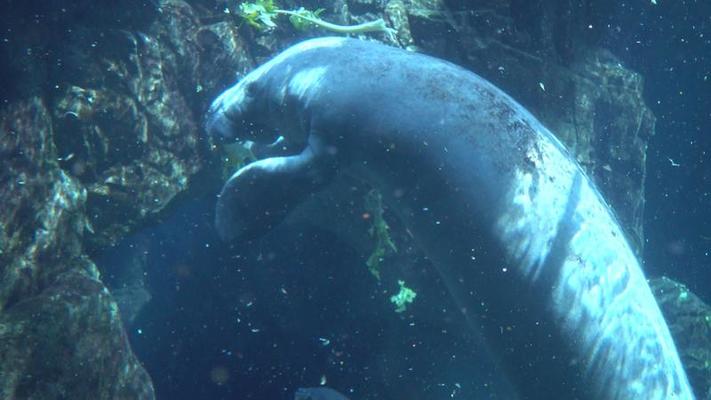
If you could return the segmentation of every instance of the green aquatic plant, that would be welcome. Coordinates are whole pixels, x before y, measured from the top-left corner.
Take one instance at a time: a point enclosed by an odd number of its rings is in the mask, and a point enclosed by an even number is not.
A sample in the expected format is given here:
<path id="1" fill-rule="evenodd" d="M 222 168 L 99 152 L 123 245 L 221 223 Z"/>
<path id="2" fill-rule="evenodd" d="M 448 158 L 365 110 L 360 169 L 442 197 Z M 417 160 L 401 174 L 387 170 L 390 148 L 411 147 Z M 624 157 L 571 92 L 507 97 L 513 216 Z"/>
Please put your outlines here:
<path id="1" fill-rule="evenodd" d="M 396 307 L 395 312 L 400 313 L 406 311 L 407 305 L 413 302 L 417 294 L 412 289 L 405 286 L 405 282 L 398 279 L 399 291 L 396 295 L 391 296 L 390 300 Z"/>
<path id="2" fill-rule="evenodd" d="M 221 147 L 222 171 L 222 175 L 225 180 L 231 177 L 233 173 L 249 163 L 258 160 L 251 150 L 245 143 L 239 142 L 227 144 Z"/>
<path id="3" fill-rule="evenodd" d="M 253 2 L 244 2 L 239 5 L 239 15 L 250 25 L 258 29 L 263 30 L 274 29 L 276 25 L 273 20 L 277 15 L 276 11 L 278 10 L 273 0 L 257 0 Z"/>
<path id="4" fill-rule="evenodd" d="M 308 10 L 302 7 L 294 11 L 279 9 L 276 5 L 273 0 L 257 0 L 253 2 L 244 2 L 239 5 L 239 15 L 250 25 L 260 30 L 270 30 L 277 26 L 274 20 L 278 15 L 288 15 L 291 22 L 294 27 L 301 30 L 309 29 L 314 26 L 320 27 L 330 31 L 346 34 L 353 34 L 369 32 L 382 32 L 394 39 L 395 30 L 388 27 L 382 18 L 364 23 L 355 25 L 342 25 L 331 23 L 323 20 L 318 16 L 325 10 L 319 9 L 314 11 Z"/>
<path id="5" fill-rule="evenodd" d="M 365 209 L 371 219 L 372 224 L 368 231 L 369 235 L 375 240 L 375 246 L 366 263 L 370 272 L 380 281 L 380 264 L 387 255 L 397 252 L 397 248 L 394 243 L 390 235 L 390 229 L 383 216 L 382 196 L 377 190 L 373 189 L 368 192 L 365 197 Z"/>
<path id="6" fill-rule="evenodd" d="M 324 9 L 318 9 L 314 11 L 308 10 L 303 7 L 301 7 L 293 12 L 293 14 L 289 14 L 289 20 L 294 27 L 299 30 L 306 30 L 318 26 L 317 24 L 310 21 L 321 20 L 318 16 L 326 10 Z"/>

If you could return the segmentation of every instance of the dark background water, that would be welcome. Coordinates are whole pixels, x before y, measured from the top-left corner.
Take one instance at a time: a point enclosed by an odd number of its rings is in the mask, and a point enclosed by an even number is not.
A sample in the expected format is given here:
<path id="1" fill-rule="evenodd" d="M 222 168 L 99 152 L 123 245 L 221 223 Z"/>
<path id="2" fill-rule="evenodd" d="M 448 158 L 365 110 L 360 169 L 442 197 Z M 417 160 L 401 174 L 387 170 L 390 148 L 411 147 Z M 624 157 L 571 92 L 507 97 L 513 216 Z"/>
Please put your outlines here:
<path id="1" fill-rule="evenodd" d="M 153 378 L 159 399 L 292 399 L 296 387 L 318 386 L 323 381 L 356 399 L 446 398 L 451 395 L 484 398 L 502 391 L 491 387 L 502 384 L 490 361 L 481 357 L 481 345 L 462 324 L 460 312 L 450 303 L 445 289 L 431 270 L 423 264 L 409 266 L 408 285 L 427 288 L 418 294 L 416 313 L 397 314 L 388 299 L 395 289 L 375 280 L 365 266 L 365 259 L 328 232 L 301 226 L 298 232 L 282 227 L 258 241 L 228 248 L 216 236 L 211 222 L 214 194 L 186 202 L 161 223 L 129 238 L 101 261 L 110 268 L 112 262 L 122 263 L 126 253 L 137 247 L 145 254 L 149 282 L 153 298 L 128 330 L 133 347 Z M 382 282 L 392 282 L 395 275 L 402 277 L 401 272 L 384 269 Z"/>
<path id="2" fill-rule="evenodd" d="M 657 117 L 656 135 L 651 140 L 648 152 L 647 207 L 645 217 L 646 241 L 644 259 L 648 273 L 656 275 L 665 274 L 675 277 L 689 286 L 707 301 L 711 301 L 711 39 L 711 3 L 703 1 L 669 1 L 659 0 L 657 6 L 645 1 L 621 2 L 609 20 L 610 26 L 599 27 L 606 30 L 607 46 L 631 68 L 641 73 L 645 79 L 645 99 Z"/>

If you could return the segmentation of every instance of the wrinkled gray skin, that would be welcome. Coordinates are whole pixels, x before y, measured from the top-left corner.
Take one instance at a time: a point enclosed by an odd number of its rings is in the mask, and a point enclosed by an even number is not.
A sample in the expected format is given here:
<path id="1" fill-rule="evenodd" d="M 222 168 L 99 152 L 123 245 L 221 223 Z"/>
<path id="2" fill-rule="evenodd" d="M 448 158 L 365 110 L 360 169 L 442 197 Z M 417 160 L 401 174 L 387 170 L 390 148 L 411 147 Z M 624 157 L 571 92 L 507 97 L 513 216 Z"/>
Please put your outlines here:
<path id="1" fill-rule="evenodd" d="M 348 398 L 335 390 L 330 388 L 324 387 L 320 387 L 316 388 L 298 388 L 294 395 L 294 400 L 348 400 Z"/>
<path id="2" fill-rule="evenodd" d="M 241 168 L 224 186 L 216 208 L 216 225 L 223 239 L 230 241 L 256 237 L 279 223 L 297 204 L 329 182 L 339 172 L 358 176 L 380 190 L 434 264 L 471 327 L 480 330 L 521 398 L 598 399 L 689 399 L 693 396 L 668 329 L 638 263 L 612 213 L 584 173 L 554 136 L 514 100 L 479 76 L 444 61 L 369 42 L 337 38 L 320 38 L 297 44 L 254 71 L 216 99 L 206 117 L 206 131 L 225 140 L 248 139 L 270 143 L 279 133 L 295 152 L 286 156 L 265 158 Z"/>

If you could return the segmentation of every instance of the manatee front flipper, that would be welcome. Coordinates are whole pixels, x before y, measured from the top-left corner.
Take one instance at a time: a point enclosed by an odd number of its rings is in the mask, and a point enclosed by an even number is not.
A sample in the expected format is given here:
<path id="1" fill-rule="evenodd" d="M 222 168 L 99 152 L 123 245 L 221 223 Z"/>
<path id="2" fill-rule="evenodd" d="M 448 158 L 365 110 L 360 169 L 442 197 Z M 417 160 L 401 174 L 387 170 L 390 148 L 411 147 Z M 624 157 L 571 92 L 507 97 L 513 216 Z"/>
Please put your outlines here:
<path id="1" fill-rule="evenodd" d="M 217 202 L 215 220 L 215 224 L 220 237 L 227 242 L 254 238 L 267 232 L 282 221 L 290 212 L 308 196 L 330 182 L 336 170 L 336 163 L 333 154 L 315 135 L 311 135 L 307 146 L 299 155 L 267 158 L 249 164 L 236 172 L 224 186 Z"/>

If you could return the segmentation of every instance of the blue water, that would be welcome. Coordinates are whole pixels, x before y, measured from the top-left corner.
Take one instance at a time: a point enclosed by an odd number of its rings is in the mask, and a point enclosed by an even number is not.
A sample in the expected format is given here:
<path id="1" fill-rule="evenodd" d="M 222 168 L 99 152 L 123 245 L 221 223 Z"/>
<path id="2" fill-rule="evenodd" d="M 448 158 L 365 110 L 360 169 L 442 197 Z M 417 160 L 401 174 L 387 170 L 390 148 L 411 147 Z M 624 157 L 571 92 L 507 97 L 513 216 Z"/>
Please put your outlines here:
<path id="1" fill-rule="evenodd" d="M 645 101 L 657 117 L 656 134 L 651 140 L 648 152 L 647 208 L 644 220 L 647 240 L 644 257 L 647 271 L 656 275 L 665 273 L 678 278 L 704 297 L 707 302 L 711 300 L 711 137 L 711 3 L 700 1 L 660 1 L 655 5 L 642 1 L 620 3 L 616 13 L 609 20 L 606 45 L 630 67 L 643 75 L 645 80 Z"/>
<path id="2" fill-rule="evenodd" d="M 492 390 L 473 383 L 477 377 L 490 382 L 492 366 L 485 360 L 477 359 L 476 338 L 470 336 L 434 272 L 423 264 L 412 266 L 407 274 L 410 285 L 428 285 L 418 296 L 417 318 L 411 313 L 397 314 L 388 299 L 394 288 L 379 284 L 368 271 L 361 256 L 327 232 L 302 227 L 298 232 L 283 228 L 254 243 L 228 248 L 217 239 L 210 220 L 215 196 L 205 196 L 181 207 L 168 219 L 127 239 L 122 245 L 125 250 L 141 243 L 147 255 L 148 277 L 153 299 L 128 329 L 133 348 L 151 374 L 159 399 L 291 399 L 297 387 L 317 386 L 324 381 L 355 399 L 395 399 L 420 397 L 446 398 L 450 395 L 487 396 Z M 389 281 L 399 271 L 385 272 L 382 281 Z M 123 249 L 118 249 L 114 254 L 120 259 Z"/>
<path id="3" fill-rule="evenodd" d="M 127 329 L 134 350 L 151 375 L 159 399 L 291 399 L 295 388 L 325 383 L 354 399 L 471 399 L 502 393 L 499 380 L 478 338 L 462 326 L 461 318 L 436 275 L 420 260 L 402 270 L 386 271 L 380 283 L 366 269 L 363 256 L 328 232 L 310 226 L 294 231 L 285 226 L 259 240 L 230 247 L 219 241 L 212 225 L 217 185 L 180 200 L 161 219 L 129 236 L 119 247 L 96 256 L 97 264 L 107 271 L 122 261 L 124 254 L 138 248 L 145 253 L 145 280 L 152 299 Z M 668 275 L 686 284 L 706 301 L 711 303 L 711 1 L 647 0 L 608 1 L 609 9 L 590 28 L 592 36 L 645 78 L 645 101 L 657 117 L 656 135 L 650 139 L 647 167 L 644 264 L 649 276 Z M 73 17 L 87 28 L 104 27 L 132 29 L 155 17 L 149 2 L 132 1 L 107 13 L 95 10 L 106 5 L 92 1 L 54 1 L 31 6 L 23 13 L 17 2 L 15 20 L 2 17 L 4 35 L 11 30 L 54 29 Z M 12 65 L 0 77 L 4 104 L 38 82 L 29 81 L 14 85 L 26 75 L 51 80 L 57 71 L 32 71 L 32 65 Z M 402 274 L 418 292 L 416 312 L 397 314 L 388 299 L 396 289 L 392 284 Z M 87 30 L 57 32 L 57 40 L 87 40 Z M 67 54 L 63 61 L 66 68 L 76 61 Z M 52 18 L 45 18 L 58 8 L 66 9 Z M 207 7 L 215 7 L 211 2 L 195 1 Z M 93 15 L 112 16 L 96 20 Z"/>

